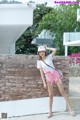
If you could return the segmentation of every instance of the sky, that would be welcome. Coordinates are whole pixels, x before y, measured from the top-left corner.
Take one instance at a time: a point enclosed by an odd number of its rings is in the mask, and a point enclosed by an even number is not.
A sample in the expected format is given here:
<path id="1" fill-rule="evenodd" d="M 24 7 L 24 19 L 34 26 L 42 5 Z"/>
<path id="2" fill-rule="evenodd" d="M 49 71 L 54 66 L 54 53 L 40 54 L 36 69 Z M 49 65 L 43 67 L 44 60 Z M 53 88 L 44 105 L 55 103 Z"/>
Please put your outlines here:
<path id="1" fill-rule="evenodd" d="M 48 6 L 52 6 L 52 7 L 57 4 L 53 2 L 56 1 L 77 1 L 75 0 L 16 0 L 24 3 L 26 3 L 30 1 L 34 1 L 34 2 L 39 4 L 47 2 Z"/>
<path id="2" fill-rule="evenodd" d="M 47 2 L 48 5 L 50 6 L 54 6 L 53 3 L 54 5 L 54 1 L 52 0 L 16 0 L 18 1 L 22 1 L 20 2 L 26 3 L 30 1 L 34 1 L 34 2 L 39 4 Z"/>
<path id="3" fill-rule="evenodd" d="M 18 1 L 25 2 L 25 3 L 29 1 L 34 1 L 38 3 L 42 3 L 46 2 L 50 3 L 54 3 L 54 1 L 77 1 L 75 0 L 16 0 Z"/>

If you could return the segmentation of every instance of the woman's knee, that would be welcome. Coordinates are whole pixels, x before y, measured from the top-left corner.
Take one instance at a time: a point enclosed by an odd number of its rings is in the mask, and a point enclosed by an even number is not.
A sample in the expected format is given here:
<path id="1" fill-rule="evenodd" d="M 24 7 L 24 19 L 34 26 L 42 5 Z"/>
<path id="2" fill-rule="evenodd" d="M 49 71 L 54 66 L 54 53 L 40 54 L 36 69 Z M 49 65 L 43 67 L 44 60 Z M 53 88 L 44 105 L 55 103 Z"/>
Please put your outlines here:
<path id="1" fill-rule="evenodd" d="M 65 93 L 62 83 L 61 84 L 58 80 L 57 85 L 61 94 L 64 95 Z"/>
<path id="2" fill-rule="evenodd" d="M 65 95 L 65 93 L 64 89 L 61 89 L 60 92 L 62 95 Z"/>

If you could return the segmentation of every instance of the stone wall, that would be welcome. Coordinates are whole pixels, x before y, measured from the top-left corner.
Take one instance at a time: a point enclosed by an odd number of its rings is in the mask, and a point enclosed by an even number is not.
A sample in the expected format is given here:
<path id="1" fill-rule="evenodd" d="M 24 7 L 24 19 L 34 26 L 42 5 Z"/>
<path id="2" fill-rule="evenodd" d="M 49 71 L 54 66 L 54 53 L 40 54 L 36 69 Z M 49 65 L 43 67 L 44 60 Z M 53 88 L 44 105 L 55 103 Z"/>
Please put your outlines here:
<path id="1" fill-rule="evenodd" d="M 39 71 L 36 67 L 37 55 L 33 56 L 35 55 L 0 55 L 0 101 L 16 100 L 23 99 L 35 98 L 44 97 L 48 96 L 48 94 L 47 90 L 43 88 L 43 86 Z M 63 57 L 55 57 L 54 60 L 55 66 L 63 71 L 64 77 L 62 81 L 63 81 L 63 85 L 66 93 L 68 93 L 69 88 L 69 84 L 68 71 L 69 71 L 68 62 L 67 58 Z M 55 85 L 54 88 L 55 95 L 60 95 L 60 93 L 57 87 Z"/>
<path id="2" fill-rule="evenodd" d="M 80 77 L 80 66 L 69 66 L 69 77 Z"/>

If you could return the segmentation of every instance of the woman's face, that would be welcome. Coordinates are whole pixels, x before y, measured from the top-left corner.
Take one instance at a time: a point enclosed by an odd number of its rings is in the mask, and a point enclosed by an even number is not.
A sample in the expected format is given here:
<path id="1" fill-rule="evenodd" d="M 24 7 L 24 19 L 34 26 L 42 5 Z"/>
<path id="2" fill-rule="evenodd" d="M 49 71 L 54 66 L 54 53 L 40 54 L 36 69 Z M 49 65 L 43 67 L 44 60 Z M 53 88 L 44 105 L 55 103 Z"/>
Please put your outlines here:
<path id="1" fill-rule="evenodd" d="M 46 52 L 44 51 L 40 51 L 39 54 L 43 59 L 46 55 L 45 56 Z"/>

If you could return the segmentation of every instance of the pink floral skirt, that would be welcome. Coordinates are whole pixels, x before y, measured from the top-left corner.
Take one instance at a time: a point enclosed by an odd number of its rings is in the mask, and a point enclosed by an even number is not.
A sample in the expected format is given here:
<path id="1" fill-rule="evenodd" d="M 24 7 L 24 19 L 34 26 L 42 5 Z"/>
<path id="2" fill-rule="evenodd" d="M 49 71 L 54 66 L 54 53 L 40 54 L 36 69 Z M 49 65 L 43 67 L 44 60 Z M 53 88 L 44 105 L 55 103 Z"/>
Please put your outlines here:
<path id="1" fill-rule="evenodd" d="M 54 84 L 58 81 L 60 81 L 61 84 L 62 82 L 61 78 L 62 80 L 62 78 L 59 73 L 55 70 L 53 71 L 46 71 L 44 72 L 46 77 L 47 82 L 51 82 L 49 83 Z"/>

